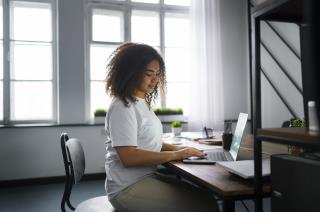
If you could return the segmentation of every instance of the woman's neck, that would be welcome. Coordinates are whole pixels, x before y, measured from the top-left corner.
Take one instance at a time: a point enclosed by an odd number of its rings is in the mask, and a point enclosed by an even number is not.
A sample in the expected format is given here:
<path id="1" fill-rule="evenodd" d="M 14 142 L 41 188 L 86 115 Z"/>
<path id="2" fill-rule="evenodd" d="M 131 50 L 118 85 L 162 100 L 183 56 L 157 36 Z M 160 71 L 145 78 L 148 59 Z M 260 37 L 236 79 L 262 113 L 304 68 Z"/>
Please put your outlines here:
<path id="1" fill-rule="evenodd" d="M 144 99 L 145 95 L 145 93 L 137 90 L 138 91 L 135 91 L 133 95 L 140 98 Z"/>

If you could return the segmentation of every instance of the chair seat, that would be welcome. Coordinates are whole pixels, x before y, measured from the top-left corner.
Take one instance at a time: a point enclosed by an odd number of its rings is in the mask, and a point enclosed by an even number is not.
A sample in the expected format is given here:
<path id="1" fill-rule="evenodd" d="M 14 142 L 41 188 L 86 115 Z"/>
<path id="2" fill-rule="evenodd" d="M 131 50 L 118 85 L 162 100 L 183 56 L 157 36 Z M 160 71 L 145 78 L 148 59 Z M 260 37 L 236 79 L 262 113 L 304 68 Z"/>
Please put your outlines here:
<path id="1" fill-rule="evenodd" d="M 100 196 L 98 197 L 92 198 L 82 202 L 78 205 L 75 211 L 76 212 L 114 212 L 116 211 L 111 204 L 108 199 L 107 196 Z"/>

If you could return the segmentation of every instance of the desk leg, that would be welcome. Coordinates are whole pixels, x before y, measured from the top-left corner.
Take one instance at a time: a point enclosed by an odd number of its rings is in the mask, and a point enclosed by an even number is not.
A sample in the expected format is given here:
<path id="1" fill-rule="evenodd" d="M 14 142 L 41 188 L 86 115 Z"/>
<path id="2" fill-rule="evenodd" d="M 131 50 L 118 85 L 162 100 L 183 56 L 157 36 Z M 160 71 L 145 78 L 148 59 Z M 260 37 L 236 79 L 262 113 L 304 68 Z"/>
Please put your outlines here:
<path id="1" fill-rule="evenodd" d="M 235 212 L 235 204 L 234 200 L 223 200 L 222 208 L 222 212 Z"/>

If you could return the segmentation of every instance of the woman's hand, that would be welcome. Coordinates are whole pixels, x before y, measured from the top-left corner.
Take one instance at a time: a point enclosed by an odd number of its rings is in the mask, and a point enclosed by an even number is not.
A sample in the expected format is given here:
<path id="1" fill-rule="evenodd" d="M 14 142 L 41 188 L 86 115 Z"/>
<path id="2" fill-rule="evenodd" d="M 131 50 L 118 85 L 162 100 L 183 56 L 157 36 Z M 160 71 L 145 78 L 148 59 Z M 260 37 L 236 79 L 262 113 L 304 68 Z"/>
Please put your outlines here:
<path id="1" fill-rule="evenodd" d="M 194 156 L 198 157 L 203 158 L 205 157 L 205 153 L 204 155 L 203 151 L 199 150 L 195 148 L 190 147 L 186 147 L 186 148 L 181 149 L 177 151 L 175 151 L 176 156 L 176 160 L 182 160 L 186 158 Z"/>
<path id="2" fill-rule="evenodd" d="M 128 167 L 146 166 L 157 165 L 165 163 L 170 161 L 181 160 L 185 159 L 186 158 L 194 156 L 202 158 L 204 158 L 205 154 L 201 150 L 195 149 L 197 148 L 188 147 L 174 151 L 168 151 L 156 152 L 140 149 L 136 147 L 132 146 L 123 146 L 119 147 L 115 147 L 116 150 L 119 157 L 119 158 L 124 166 L 125 167 L 130 168 Z"/>

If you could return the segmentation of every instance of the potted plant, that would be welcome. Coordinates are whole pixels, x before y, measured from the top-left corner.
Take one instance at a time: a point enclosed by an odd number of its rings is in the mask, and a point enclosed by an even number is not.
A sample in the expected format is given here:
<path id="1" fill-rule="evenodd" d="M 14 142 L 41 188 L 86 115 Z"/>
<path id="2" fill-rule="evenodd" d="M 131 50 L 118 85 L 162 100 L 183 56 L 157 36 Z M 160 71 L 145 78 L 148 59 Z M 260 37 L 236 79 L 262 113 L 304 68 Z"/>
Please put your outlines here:
<path id="1" fill-rule="evenodd" d="M 180 120 L 187 121 L 184 119 L 187 119 L 183 116 L 183 112 L 182 108 L 156 108 L 155 110 L 154 108 L 154 113 L 157 115 L 161 122 L 171 122 L 175 120 Z"/>
<path id="2" fill-rule="evenodd" d="M 173 136 L 177 136 L 181 135 L 182 129 L 182 122 L 180 121 L 173 121 L 172 123 L 171 121 L 170 127 L 171 125 L 172 133 L 175 135 Z"/>
<path id="3" fill-rule="evenodd" d="M 98 108 L 100 109 L 96 109 L 94 113 L 94 123 L 99 124 L 103 124 L 105 122 L 105 118 L 107 111 L 104 109 Z"/>
<path id="4" fill-rule="evenodd" d="M 289 127 L 304 127 L 304 121 L 300 120 L 302 119 L 297 118 L 293 118 L 290 120 L 290 124 Z"/>
<path id="5" fill-rule="evenodd" d="M 288 145 L 288 149 L 290 154 L 298 156 L 302 154 L 303 154 L 304 150 L 303 148 L 291 145 Z M 298 118 L 291 118 L 290 121 L 290 123 L 289 127 L 303 127 L 305 126 L 304 121 Z"/>

